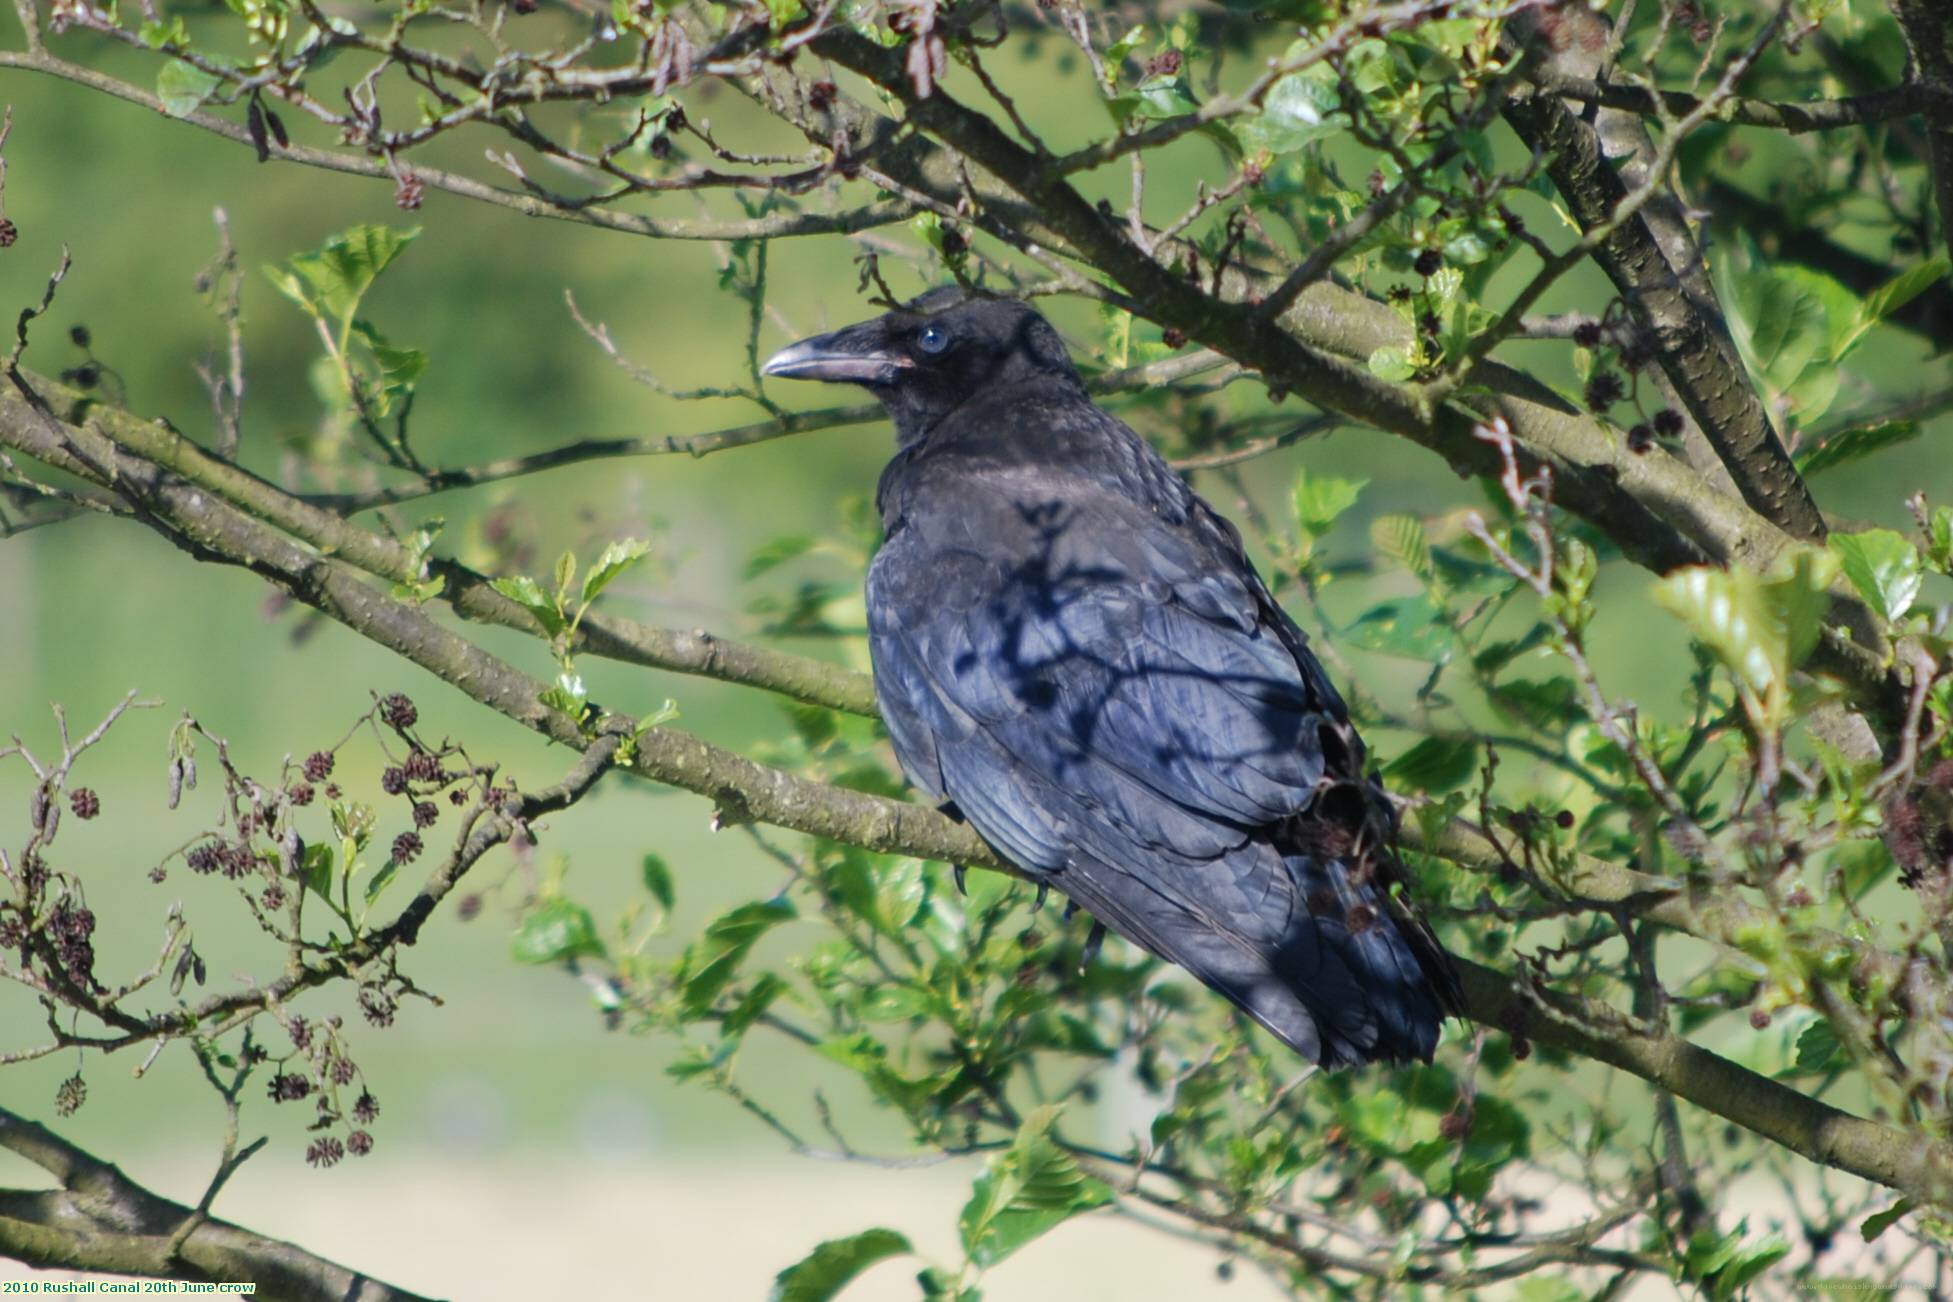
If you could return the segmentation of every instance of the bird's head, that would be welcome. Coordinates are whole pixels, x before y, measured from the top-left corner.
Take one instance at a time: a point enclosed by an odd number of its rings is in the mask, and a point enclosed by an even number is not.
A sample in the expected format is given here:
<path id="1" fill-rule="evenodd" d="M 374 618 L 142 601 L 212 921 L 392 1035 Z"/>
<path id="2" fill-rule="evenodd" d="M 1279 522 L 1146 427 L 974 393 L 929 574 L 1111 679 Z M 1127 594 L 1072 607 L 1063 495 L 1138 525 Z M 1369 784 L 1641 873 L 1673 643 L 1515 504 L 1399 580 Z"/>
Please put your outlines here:
<path id="1" fill-rule="evenodd" d="M 904 307 L 867 321 L 790 345 L 767 360 L 761 373 L 777 377 L 855 383 L 870 388 L 887 408 L 904 445 L 924 436 L 938 421 L 981 392 L 1013 388 L 1038 380 L 1079 381 L 1060 336 L 1039 313 L 1020 302 L 971 296 L 952 286 L 925 294 Z"/>

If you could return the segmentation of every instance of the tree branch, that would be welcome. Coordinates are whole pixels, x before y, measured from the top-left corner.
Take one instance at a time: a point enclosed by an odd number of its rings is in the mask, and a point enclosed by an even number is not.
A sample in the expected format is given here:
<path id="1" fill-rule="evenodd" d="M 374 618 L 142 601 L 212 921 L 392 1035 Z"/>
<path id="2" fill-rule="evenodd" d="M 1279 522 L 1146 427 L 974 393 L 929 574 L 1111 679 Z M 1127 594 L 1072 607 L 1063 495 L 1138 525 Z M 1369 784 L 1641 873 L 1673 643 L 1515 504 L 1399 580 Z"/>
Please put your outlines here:
<path id="1" fill-rule="evenodd" d="M 196 1209 L 164 1198 L 133 1182 L 116 1167 L 95 1157 L 38 1124 L 0 1106 L 0 1145 L 46 1170 L 62 1185 L 52 1191 L 0 1190 L 0 1254 L 35 1266 L 216 1282 L 255 1282 L 262 1296 L 305 1302 L 425 1302 L 422 1296 L 312 1254 L 294 1244 L 262 1236 L 228 1221 L 203 1218 L 179 1245 L 174 1231 L 198 1214 Z"/>

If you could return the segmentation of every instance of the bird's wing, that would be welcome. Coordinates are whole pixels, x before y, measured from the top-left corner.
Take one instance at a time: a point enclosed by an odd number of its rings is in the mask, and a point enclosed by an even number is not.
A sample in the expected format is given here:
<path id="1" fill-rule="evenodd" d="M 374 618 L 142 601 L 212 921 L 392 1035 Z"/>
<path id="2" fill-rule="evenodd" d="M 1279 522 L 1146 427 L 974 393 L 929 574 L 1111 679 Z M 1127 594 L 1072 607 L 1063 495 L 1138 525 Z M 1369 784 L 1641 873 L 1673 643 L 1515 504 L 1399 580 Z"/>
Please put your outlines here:
<path id="1" fill-rule="evenodd" d="M 1086 483 L 1040 484 L 1002 478 L 963 484 L 953 507 L 917 512 L 892 535 L 869 576 L 869 625 L 882 709 L 904 768 L 920 786 L 952 800 L 982 835 L 1021 867 L 1043 876 L 1125 937 L 1195 973 L 1307 1055 L 1329 1064 L 1379 1057 L 1429 1057 L 1439 1013 L 1418 959 L 1389 919 L 1381 888 L 1345 860 L 1350 844 L 1311 844 L 1302 818 L 1325 788 L 1325 735 L 1346 722 L 1342 704 L 1228 540 Z M 1330 783 L 1358 776 L 1330 770 Z"/>

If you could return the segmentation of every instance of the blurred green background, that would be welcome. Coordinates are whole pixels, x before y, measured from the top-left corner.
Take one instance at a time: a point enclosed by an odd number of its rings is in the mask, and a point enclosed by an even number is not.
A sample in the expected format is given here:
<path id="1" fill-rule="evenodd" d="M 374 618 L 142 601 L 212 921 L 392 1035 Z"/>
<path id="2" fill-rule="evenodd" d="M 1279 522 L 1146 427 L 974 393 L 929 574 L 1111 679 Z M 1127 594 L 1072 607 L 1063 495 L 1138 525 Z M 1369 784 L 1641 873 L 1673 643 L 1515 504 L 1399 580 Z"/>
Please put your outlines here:
<path id="1" fill-rule="evenodd" d="M 745 306 L 717 291 L 719 261 L 709 244 L 657 243 L 469 204 L 430 189 L 420 213 L 397 211 L 390 184 L 253 160 L 236 145 L 72 85 L 5 71 L 0 96 L 14 111 L 5 204 L 22 235 L 0 258 L 0 311 L 36 302 L 65 245 L 75 263 L 26 360 L 46 373 L 80 362 L 66 330 L 83 323 L 135 409 L 205 438 L 209 404 L 192 368 L 218 337 L 191 284 L 216 249 L 212 209 L 225 208 L 246 268 L 246 462 L 277 478 L 321 411 L 305 379 L 317 346 L 308 324 L 257 271 L 360 221 L 424 229 L 367 305 L 388 336 L 432 355 L 415 416 L 418 451 L 435 464 L 462 464 L 605 434 L 688 434 L 757 417 L 749 403 L 674 403 L 633 384 L 577 329 L 563 303 L 567 288 L 633 359 L 678 386 L 738 382 Z M 383 1105 L 375 1155 L 324 1173 L 305 1168 L 299 1116 L 252 1105 L 245 1132 L 276 1137 L 224 1194 L 219 1213 L 423 1290 L 469 1298 L 550 1296 L 614 1281 L 621 1296 L 752 1296 L 818 1238 L 884 1222 L 947 1258 L 969 1167 L 884 1171 L 792 1159 L 773 1136 L 719 1097 L 676 1087 L 661 1074 L 674 1047 L 606 1031 L 577 980 L 509 961 L 510 912 L 522 894 L 519 872 L 472 923 L 440 913 L 407 967 L 445 1006 L 408 1002 L 392 1030 L 367 1029 L 343 999 L 359 1059 Z M 164 806 L 164 738 L 178 713 L 191 711 L 254 772 L 335 741 L 378 691 L 413 695 L 429 735 L 450 734 L 530 786 L 555 780 L 570 760 L 338 626 L 311 626 L 245 573 L 193 564 L 137 525 L 86 519 L 0 543 L 0 733 L 52 746 L 51 700 L 85 726 L 132 688 L 163 706 L 128 717 L 81 771 L 110 816 L 64 827 L 61 862 L 88 882 L 108 963 L 147 954 L 169 901 L 184 900 L 216 984 L 240 980 L 264 954 L 226 934 L 245 919 L 225 885 L 178 870 L 160 887 L 145 878 L 158 856 L 194 832 L 214 782 L 173 815 Z M 889 434 L 873 424 L 713 455 L 596 463 L 409 506 L 393 516 L 404 528 L 439 514 L 453 546 L 498 508 L 545 567 L 566 546 L 588 559 L 608 538 L 655 533 L 660 559 L 612 591 L 613 608 L 642 620 L 750 637 L 762 622 L 749 603 L 822 569 L 818 559 L 750 586 L 739 575 L 753 549 L 781 534 L 839 532 L 848 499 L 871 494 Z M 637 897 L 639 855 L 656 848 L 678 873 L 674 946 L 726 905 L 770 890 L 778 875 L 740 834 L 712 835 L 704 800 L 617 780 L 550 827 L 537 854 L 568 859 L 575 895 L 604 914 Z M 89 1102 L 61 1131 L 171 1196 L 194 1200 L 214 1160 L 222 1115 L 185 1051 L 173 1046 L 140 1081 L 130 1054 L 88 1063 Z M 1030 1248 L 991 1277 L 996 1297 L 1273 1296 L 1257 1276 L 1222 1286 L 1205 1251 L 1099 1217 Z M 1411 445 L 1352 430 L 1254 464 L 1248 477 L 1277 519 L 1297 463 L 1373 481 L 1331 547 L 1360 548 L 1367 520 L 1387 511 L 1432 514 L 1479 503 L 1478 490 Z M 782 732 L 779 706 L 761 694 L 585 660 L 595 699 L 639 713 L 672 696 L 686 728 L 748 753 Z M 864 315 L 848 241 L 815 238 L 772 248 L 773 306 L 761 347 Z M 1903 529 L 1906 492 L 1953 493 L 1943 418 L 1918 444 L 1830 476 L 1820 489 L 1827 509 Z M 1593 645 L 1611 690 L 1666 710 L 1687 668 L 1645 655 L 1646 575 L 1614 567 Z M 1033 117 L 1073 144 L 1102 121 L 1048 44 L 1035 65 L 1002 70 Z M 1161 219 L 1225 165 L 1192 140 L 1154 163 L 1150 180 Z M 60 1055 L 0 1072 L 0 1100 L 51 1123 L 55 1086 L 77 1063 Z M 1887 331 L 1853 383 L 1904 394 L 1925 353 L 1916 338 Z M 38 1043 L 46 1032 L 31 997 L 0 989 L 0 1053 Z M 789 142 L 726 95 L 695 109 L 757 149 Z M 55 43 L 71 57 L 148 82 L 155 64 L 77 34 Z M 1415 687 L 1416 667 L 1351 652 L 1368 688 L 1387 698 Z M 25 768 L 0 762 L 0 841 L 21 839 Z M 539 643 L 475 629 L 485 644 L 535 674 L 551 669 Z M 1609 295 L 1593 274 L 1568 279 L 1548 308 L 1598 310 Z M 348 787 L 376 785 L 377 752 L 355 744 L 340 772 Z M 1373 584 L 1331 589 L 1331 613 L 1349 618 L 1380 595 Z M 1085 355 L 1097 343 L 1090 308 L 1054 308 Z M 425 160 L 481 173 L 480 136 Z M 1261 390 L 1244 383 L 1219 399 L 1237 412 L 1263 409 Z M 902 1266 L 871 1275 L 881 1297 L 908 1293 Z M 511 874 L 504 853 L 475 869 L 477 887 Z M 853 399 L 781 386 L 791 405 Z M 1514 358 L 1558 359 L 1560 346 L 1517 345 Z M 920 288 L 906 268 L 889 265 L 898 291 Z M 810 654 L 859 655 L 854 648 L 802 643 Z M 0 1184 L 34 1176 L 0 1161 Z M 21 43 L 10 13 L 0 43 Z"/>

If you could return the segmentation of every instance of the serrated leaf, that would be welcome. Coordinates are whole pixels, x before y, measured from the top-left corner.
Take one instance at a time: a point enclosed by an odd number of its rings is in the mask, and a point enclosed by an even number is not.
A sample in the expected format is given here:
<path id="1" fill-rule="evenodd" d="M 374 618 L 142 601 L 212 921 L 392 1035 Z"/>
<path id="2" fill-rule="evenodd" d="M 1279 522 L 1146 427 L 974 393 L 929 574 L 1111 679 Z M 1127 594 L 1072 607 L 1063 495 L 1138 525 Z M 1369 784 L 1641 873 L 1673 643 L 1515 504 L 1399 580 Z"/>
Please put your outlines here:
<path id="1" fill-rule="evenodd" d="M 1362 490 L 1369 481 L 1314 474 L 1304 469 L 1298 476 L 1292 494 L 1293 508 L 1298 525 L 1310 535 L 1319 536 L 1327 533 L 1341 515 L 1355 505 Z"/>
<path id="2" fill-rule="evenodd" d="M 659 855 L 646 853 L 641 861 L 641 875 L 644 886 L 659 902 L 662 907 L 668 911 L 673 907 L 675 899 L 675 888 L 673 875 L 667 863 Z"/>
<path id="3" fill-rule="evenodd" d="M 1375 518 L 1370 525 L 1370 539 L 1375 547 L 1421 579 L 1428 579 L 1432 573 L 1431 555 L 1423 523 L 1419 518 L 1406 514 L 1388 514 Z"/>
<path id="4" fill-rule="evenodd" d="M 647 540 L 625 539 L 610 542 L 585 576 L 581 590 L 582 600 L 586 605 L 592 601 L 614 580 L 644 558 L 651 548 Z"/>
<path id="5" fill-rule="evenodd" d="M 1889 620 L 1898 620 L 1910 609 L 1918 593 L 1923 576 L 1923 566 L 1917 550 L 1902 536 L 1890 530 L 1876 529 L 1854 534 L 1832 534 L 1828 544 L 1839 558 L 1846 576 L 1873 607 Z"/>
<path id="6" fill-rule="evenodd" d="M 1808 477 L 1917 438 L 1921 432 L 1917 422 L 1903 419 L 1843 430 L 1799 452 L 1795 459 L 1797 470 Z"/>
<path id="7" fill-rule="evenodd" d="M 377 225 L 359 225 L 329 237 L 317 251 L 296 255 L 287 260 L 286 266 L 304 281 L 312 298 L 326 315 L 349 327 L 363 297 L 377 278 L 419 234 L 418 228 L 401 232 Z"/>
<path id="8" fill-rule="evenodd" d="M 1047 1105 L 1029 1115 L 1009 1148 L 993 1158 L 986 1173 L 975 1182 L 971 1197 L 959 1217 L 959 1231 L 966 1254 L 978 1267 L 989 1268 L 1073 1215 L 1110 1202 L 1111 1192 L 1103 1183 L 1084 1174 L 1075 1161 L 1052 1140 L 1050 1132 L 1060 1110 Z"/>
<path id="9" fill-rule="evenodd" d="M 686 1010 L 694 1015 L 703 1014 L 734 976 L 755 943 L 767 931 L 798 916 L 793 904 L 784 897 L 740 906 L 710 923 L 700 939 L 687 949 L 682 966 L 683 977 L 681 995 Z"/>
<path id="10" fill-rule="evenodd" d="M 180 59 L 172 59 L 159 71 L 156 90 L 165 113 L 174 117 L 183 117 L 201 107 L 222 84 L 221 78 Z"/>
<path id="11" fill-rule="evenodd" d="M 512 953 L 517 962 L 533 964 L 549 963 L 565 959 L 603 954 L 604 950 L 589 911 L 563 897 L 553 897 L 542 902 L 522 921 L 512 940 Z"/>
<path id="12" fill-rule="evenodd" d="M 1815 1073 L 1824 1071 L 1836 1057 L 1840 1045 L 1835 1033 L 1828 1021 L 1818 1020 L 1805 1028 L 1796 1041 L 1795 1062 L 1798 1071 Z"/>
<path id="13" fill-rule="evenodd" d="M 892 1230 L 876 1228 L 845 1238 L 824 1241 L 802 1260 L 778 1273 L 770 1296 L 771 1302 L 826 1302 L 866 1269 L 888 1258 L 913 1252 L 910 1242 L 902 1235 Z"/>

